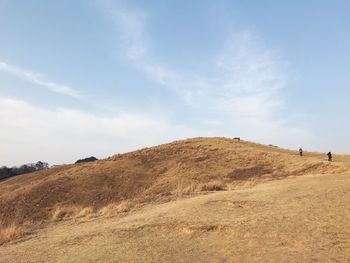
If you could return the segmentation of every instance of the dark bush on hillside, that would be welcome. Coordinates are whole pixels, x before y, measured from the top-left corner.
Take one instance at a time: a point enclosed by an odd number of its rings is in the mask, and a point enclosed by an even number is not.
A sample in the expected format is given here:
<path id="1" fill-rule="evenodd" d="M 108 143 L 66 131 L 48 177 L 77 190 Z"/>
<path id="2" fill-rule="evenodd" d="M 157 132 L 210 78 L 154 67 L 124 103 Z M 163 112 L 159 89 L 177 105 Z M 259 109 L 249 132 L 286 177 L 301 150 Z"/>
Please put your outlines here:
<path id="1" fill-rule="evenodd" d="M 98 159 L 92 156 L 87 158 L 81 159 L 75 162 L 75 164 L 89 162 L 97 161 Z"/>
<path id="2" fill-rule="evenodd" d="M 22 174 L 29 173 L 41 170 L 46 169 L 49 167 L 48 163 L 39 161 L 36 163 L 25 164 L 18 167 L 14 167 L 10 168 L 6 167 L 7 166 L 0 167 L 0 180 L 14 176 Z"/>

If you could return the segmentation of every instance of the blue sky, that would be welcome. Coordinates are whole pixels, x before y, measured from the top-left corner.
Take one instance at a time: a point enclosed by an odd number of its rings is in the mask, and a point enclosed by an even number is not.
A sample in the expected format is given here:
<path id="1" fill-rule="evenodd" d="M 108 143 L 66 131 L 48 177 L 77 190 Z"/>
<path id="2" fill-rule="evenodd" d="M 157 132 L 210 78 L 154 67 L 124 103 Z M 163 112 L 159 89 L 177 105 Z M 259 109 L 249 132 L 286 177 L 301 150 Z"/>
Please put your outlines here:
<path id="1" fill-rule="evenodd" d="M 350 125 L 347 118 L 350 108 L 348 101 L 350 93 L 350 37 L 349 30 L 350 22 L 348 1 L 210 1 L 200 0 L 155 1 L 116 1 L 108 0 L 72 1 L 68 0 L 56 1 L 35 0 L 31 1 L 0 0 L 0 165 L 14 165 L 41 160 L 54 164 L 72 162 L 79 158 L 92 155 L 102 158 L 117 153 L 188 137 L 207 136 L 240 137 L 244 139 L 291 148 L 302 147 L 307 150 L 345 152 L 350 152 Z"/>

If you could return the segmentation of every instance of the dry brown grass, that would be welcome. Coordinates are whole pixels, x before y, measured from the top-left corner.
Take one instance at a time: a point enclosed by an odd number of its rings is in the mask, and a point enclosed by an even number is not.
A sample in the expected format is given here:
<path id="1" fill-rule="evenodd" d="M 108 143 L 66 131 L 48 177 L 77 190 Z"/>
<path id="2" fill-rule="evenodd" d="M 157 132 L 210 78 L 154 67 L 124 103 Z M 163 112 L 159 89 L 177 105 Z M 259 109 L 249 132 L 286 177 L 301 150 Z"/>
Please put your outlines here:
<path id="1" fill-rule="evenodd" d="M 12 224 L 8 226 L 3 228 L 0 228 L 0 245 L 10 241 L 23 235 L 24 233 L 23 227 L 19 226 L 15 224 Z"/>
<path id="2" fill-rule="evenodd" d="M 76 216 L 76 217 L 81 218 L 79 217 L 84 217 L 89 216 L 94 213 L 94 209 L 91 207 L 86 207 L 82 209 Z"/>
<path id="3" fill-rule="evenodd" d="M 78 218 L 87 217 L 93 214 L 95 210 L 91 207 L 70 206 L 57 206 L 53 213 L 52 212 L 51 221 L 58 221 L 70 219 L 74 218 Z"/>
<path id="4" fill-rule="evenodd" d="M 202 185 L 201 187 L 201 191 L 222 191 L 227 190 L 227 186 L 223 183 L 218 181 L 214 182 L 216 181 L 212 182 L 210 182 Z"/>
<path id="5" fill-rule="evenodd" d="M 198 183 L 191 182 L 189 181 L 179 180 L 177 187 L 175 191 L 173 191 L 173 194 L 176 196 L 184 196 L 194 194 L 198 192 L 199 191 L 198 187 Z"/>
<path id="6" fill-rule="evenodd" d="M 134 204 L 132 201 L 128 200 L 124 200 L 123 202 L 117 203 L 108 204 L 108 205 L 100 209 L 98 212 L 99 215 L 112 216 L 120 213 L 124 213 L 128 212 L 133 208 Z"/>
<path id="7" fill-rule="evenodd" d="M 350 173 L 346 174 L 302 176 L 267 182 L 248 189 L 236 191 L 216 191 L 209 194 L 196 195 L 161 204 L 149 203 L 138 209 L 133 209 L 127 213 L 120 213 L 111 218 L 107 216 L 96 217 L 81 224 L 74 221 L 63 221 L 38 231 L 37 236 L 0 247 L 0 262 L 45 262 L 49 263 L 90 262 L 199 262 L 203 263 L 222 262 L 350 262 Z"/>
<path id="8" fill-rule="evenodd" d="M 184 181 L 180 181 L 176 190 L 174 193 L 175 196 L 188 196 L 196 194 L 199 194 L 203 192 L 219 191 L 223 191 L 228 189 L 228 185 L 221 181 L 216 180 L 216 181 L 209 182 L 205 183 L 199 183 L 188 181 L 185 183 Z"/>
<path id="9" fill-rule="evenodd" d="M 331 163 L 325 161 L 325 156 L 313 153 L 305 153 L 304 157 L 300 158 L 297 152 L 274 148 L 252 143 L 221 138 L 195 138 L 162 145 L 124 154 L 120 154 L 97 162 L 75 165 L 69 165 L 15 177 L 0 182 L 0 220 L 6 227 L 15 221 L 17 226 L 22 226 L 27 221 L 34 221 L 34 224 L 47 221 L 59 221 L 67 219 L 85 217 L 92 215 L 111 215 L 125 212 L 141 204 L 154 203 L 164 200 L 171 201 L 180 196 L 189 197 L 207 192 L 247 188 L 268 181 L 285 178 L 289 176 L 299 176 L 317 174 L 338 174 L 349 170 L 350 156 L 343 155 Z"/>

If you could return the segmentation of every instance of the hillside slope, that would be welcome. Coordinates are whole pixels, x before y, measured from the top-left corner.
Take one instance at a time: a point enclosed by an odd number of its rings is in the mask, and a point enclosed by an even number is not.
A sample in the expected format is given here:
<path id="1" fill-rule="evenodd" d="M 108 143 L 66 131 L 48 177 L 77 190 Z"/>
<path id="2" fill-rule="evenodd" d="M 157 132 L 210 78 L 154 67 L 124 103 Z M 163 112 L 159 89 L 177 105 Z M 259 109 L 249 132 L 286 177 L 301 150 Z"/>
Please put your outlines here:
<path id="1" fill-rule="evenodd" d="M 342 163 L 329 163 L 323 160 L 317 155 L 301 158 L 294 152 L 282 150 L 251 143 L 221 138 L 196 138 L 172 143 L 115 156 L 95 162 L 68 166 L 15 177 L 4 181 L 0 181 L 0 219 L 3 227 L 13 222 L 21 224 L 27 221 L 37 221 L 49 219 L 57 207 L 67 206 L 90 207 L 98 209 L 111 203 L 119 202 L 130 199 L 146 200 L 161 196 L 169 196 L 206 190 L 232 189 L 251 186 L 262 181 L 300 175 L 324 173 L 338 173 L 346 169 Z"/>
<path id="2" fill-rule="evenodd" d="M 316 175 L 285 179 L 261 184 L 249 189 L 215 192 L 211 194 L 201 195 L 160 204 L 149 204 L 138 209 L 111 217 L 100 217 L 80 218 L 56 223 L 15 242 L 6 244 L 0 247 L 0 262 L 210 262 L 350 262 L 350 174 L 346 175 Z"/>
<path id="3" fill-rule="evenodd" d="M 148 213 L 147 207 L 152 210 L 157 205 L 181 206 L 187 203 L 186 199 L 194 202 L 190 210 L 196 211 L 200 208 L 195 201 L 201 198 L 213 198 L 212 190 L 217 195 L 227 195 L 228 200 L 240 191 L 249 191 L 255 186 L 271 181 L 277 183 L 283 179 L 308 175 L 323 175 L 331 181 L 344 173 L 345 179 L 344 189 L 349 188 L 348 179 L 350 156 L 336 156 L 335 162 L 327 162 L 324 154 L 306 153 L 301 159 L 297 152 L 241 141 L 223 138 L 196 138 L 171 143 L 114 156 L 107 159 L 89 163 L 70 165 L 15 177 L 0 182 L 0 243 L 16 238 L 16 228 L 25 233 L 35 233 L 35 229 L 48 227 L 48 231 L 55 231 L 50 222 L 73 218 L 93 218 L 93 220 L 103 220 L 106 215 L 121 212 L 137 213 L 141 216 Z M 208 224 L 212 209 L 207 207 L 209 215 L 203 212 L 202 219 L 194 224 L 199 226 Z M 268 208 L 274 216 L 278 216 L 278 210 L 271 198 Z M 271 223 L 266 216 L 255 222 L 267 226 Z M 214 202 L 218 209 L 225 211 L 226 202 Z M 264 212 L 255 207 L 255 201 L 247 206 L 259 213 Z M 4 245 L 1 251 L 11 250 L 13 245 Z M 310 193 L 303 202 L 314 202 Z M 72 231 L 81 231 L 78 225 L 72 224 Z M 279 189 L 272 189 L 271 192 L 281 193 Z M 229 210 L 227 217 L 235 216 Z M 350 201 L 348 196 L 340 201 Z M 180 221 L 180 226 L 174 226 L 174 232 L 178 227 L 183 227 Z M 185 217 L 195 216 L 188 212 Z M 304 220 L 297 214 L 297 220 Z M 336 195 L 335 199 L 344 197 Z M 300 209 L 308 209 L 306 205 Z M 238 202 L 236 207 L 242 206 Z M 279 198 L 276 193 L 274 198 Z"/>

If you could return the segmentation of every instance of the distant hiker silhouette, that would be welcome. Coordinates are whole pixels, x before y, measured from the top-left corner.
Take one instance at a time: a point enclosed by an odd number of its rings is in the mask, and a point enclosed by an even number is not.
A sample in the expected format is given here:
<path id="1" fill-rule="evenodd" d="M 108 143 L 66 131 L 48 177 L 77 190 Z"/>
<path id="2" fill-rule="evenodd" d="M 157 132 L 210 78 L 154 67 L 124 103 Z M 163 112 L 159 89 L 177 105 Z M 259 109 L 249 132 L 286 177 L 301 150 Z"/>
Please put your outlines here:
<path id="1" fill-rule="evenodd" d="M 332 161 L 332 153 L 330 152 L 327 153 L 328 159 L 328 161 Z"/>
<path id="2" fill-rule="evenodd" d="M 299 148 L 299 154 L 302 158 L 303 155 L 303 151 L 302 148 Z"/>

